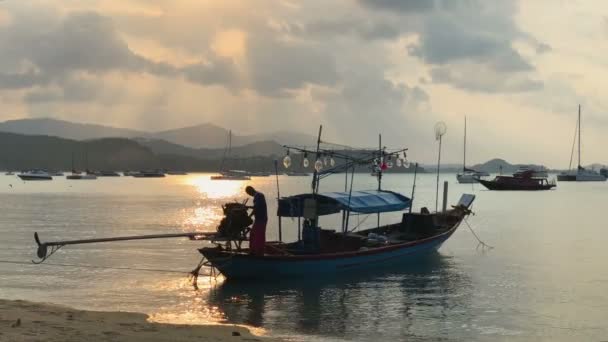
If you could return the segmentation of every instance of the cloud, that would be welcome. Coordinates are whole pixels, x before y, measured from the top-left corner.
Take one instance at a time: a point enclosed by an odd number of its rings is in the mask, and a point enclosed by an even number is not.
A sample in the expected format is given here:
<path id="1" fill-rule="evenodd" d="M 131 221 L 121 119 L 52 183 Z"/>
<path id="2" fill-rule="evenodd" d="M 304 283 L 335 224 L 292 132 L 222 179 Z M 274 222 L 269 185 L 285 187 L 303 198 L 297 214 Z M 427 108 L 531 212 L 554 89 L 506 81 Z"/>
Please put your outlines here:
<path id="1" fill-rule="evenodd" d="M 422 88 L 415 86 L 409 86 L 400 82 L 395 83 L 374 73 L 360 73 L 349 75 L 340 88 L 332 90 L 322 89 L 315 89 L 312 94 L 313 99 L 323 104 L 323 115 L 326 121 L 336 130 L 332 134 L 342 141 L 357 142 L 361 144 L 373 142 L 378 133 L 385 132 L 388 143 L 404 143 L 403 139 L 404 131 L 412 132 L 407 139 L 412 141 L 416 135 L 412 131 L 410 124 L 416 120 L 415 116 L 419 115 L 429 103 L 430 97 Z M 353 136 L 359 138 L 353 140 Z"/>
<path id="2" fill-rule="evenodd" d="M 474 64 L 460 65 L 457 67 L 435 67 L 430 70 L 432 82 L 439 83 L 449 84 L 458 88 L 477 92 L 490 93 L 495 93 L 499 92 L 508 93 L 526 92 L 539 90 L 543 88 L 543 82 L 536 80 L 530 78 L 524 74 L 512 75 L 506 79 L 503 74 L 490 68 L 484 68 Z"/>
<path id="3" fill-rule="evenodd" d="M 249 48 L 247 54 L 247 58 L 251 75 L 251 86 L 261 93 L 269 96 L 284 95 L 291 90 L 299 89 L 309 84 L 329 86 L 335 85 L 339 78 L 334 61 L 330 54 L 321 47 L 311 44 L 292 42 L 284 42 L 277 39 L 257 37 L 249 42 Z"/>

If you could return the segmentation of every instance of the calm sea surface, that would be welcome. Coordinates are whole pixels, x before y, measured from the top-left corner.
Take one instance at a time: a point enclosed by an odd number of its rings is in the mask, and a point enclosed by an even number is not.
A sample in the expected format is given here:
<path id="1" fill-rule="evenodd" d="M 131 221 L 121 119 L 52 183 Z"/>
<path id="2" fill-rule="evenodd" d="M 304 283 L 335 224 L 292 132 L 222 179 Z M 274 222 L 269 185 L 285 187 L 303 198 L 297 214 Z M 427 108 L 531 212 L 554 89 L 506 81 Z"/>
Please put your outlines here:
<path id="1" fill-rule="evenodd" d="M 13 264 L 4 261 L 28 262 L 35 257 L 34 231 L 39 233 L 43 241 L 200 230 L 213 231 L 221 217 L 221 203 L 235 199 L 244 200 L 243 186 L 251 184 L 266 194 L 270 213 L 276 212 L 276 181 L 274 177 L 255 179 L 251 182 L 211 181 L 206 173 L 186 176 L 169 176 L 163 179 L 103 178 L 93 181 L 69 181 L 57 176 L 53 182 L 22 182 L 15 176 L 0 176 L 0 298 L 23 299 L 63 304 L 83 309 L 136 311 L 150 314 L 155 321 L 181 323 L 236 323 L 256 327 L 273 335 L 299 340 L 341 341 L 346 340 L 378 341 L 411 340 L 435 341 L 488 340 L 581 341 L 608 340 L 608 228 L 607 223 L 608 183 L 560 183 L 555 191 L 535 192 L 490 192 L 477 185 L 458 185 L 453 174 L 441 175 L 450 185 L 450 202 L 455 203 L 463 191 L 476 194 L 475 213 L 468 221 L 480 238 L 496 248 L 484 251 L 464 224 L 436 254 L 412 265 L 345 277 L 264 283 L 230 283 L 201 276 L 198 290 L 194 290 L 185 273 L 195 267 L 200 258 L 196 250 L 202 243 L 181 239 L 137 241 L 64 247 L 43 265 Z M 434 209 L 435 175 L 420 175 L 418 180 L 414 209 L 424 206 Z M 308 191 L 310 178 L 280 176 L 281 194 L 286 195 Z M 386 175 L 383 181 L 384 188 L 410 194 L 413 180 L 412 175 Z M 344 177 L 338 175 L 323 181 L 322 190 L 344 190 Z M 376 188 L 375 178 L 361 173 L 355 179 L 355 189 Z M 276 218 L 271 216 L 268 228 L 268 240 L 277 239 Z M 376 218 L 362 216 L 353 220 L 363 227 L 374 226 Z M 289 239 L 295 237 L 294 223 L 287 219 L 283 234 Z M 322 218 L 321 225 L 329 228 L 337 221 L 336 217 Z M 398 220 L 399 214 L 384 215 L 383 222 Z M 158 271 L 108 269 L 99 267 L 154 269 Z M 92 265 L 97 267 L 64 267 L 50 264 Z"/>

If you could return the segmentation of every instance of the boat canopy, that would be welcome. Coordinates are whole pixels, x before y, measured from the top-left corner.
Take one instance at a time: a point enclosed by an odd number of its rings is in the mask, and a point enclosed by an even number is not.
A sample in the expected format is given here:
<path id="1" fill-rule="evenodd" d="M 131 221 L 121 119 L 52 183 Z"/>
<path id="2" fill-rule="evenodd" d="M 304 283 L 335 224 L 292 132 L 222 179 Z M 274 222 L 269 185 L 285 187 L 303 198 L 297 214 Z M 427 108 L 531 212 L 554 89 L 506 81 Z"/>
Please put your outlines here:
<path id="1" fill-rule="evenodd" d="M 317 201 L 317 215 L 321 216 L 339 213 L 341 211 L 347 211 L 366 214 L 399 211 L 408 208 L 411 204 L 411 200 L 407 197 L 398 193 L 390 191 L 369 190 L 365 191 L 354 191 L 350 194 L 347 192 L 331 192 L 316 194 L 301 194 L 279 199 L 278 212 L 278 216 L 287 217 L 303 217 L 305 200 L 315 198 Z"/>

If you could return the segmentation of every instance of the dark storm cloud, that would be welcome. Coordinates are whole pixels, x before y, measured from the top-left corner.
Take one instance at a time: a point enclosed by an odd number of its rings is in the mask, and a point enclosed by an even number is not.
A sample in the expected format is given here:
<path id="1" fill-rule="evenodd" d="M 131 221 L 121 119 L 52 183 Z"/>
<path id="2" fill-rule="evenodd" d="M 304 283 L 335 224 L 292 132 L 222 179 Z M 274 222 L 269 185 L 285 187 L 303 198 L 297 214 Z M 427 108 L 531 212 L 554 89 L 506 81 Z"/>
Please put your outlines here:
<path id="1" fill-rule="evenodd" d="M 419 43 L 408 46 L 409 55 L 417 56 L 429 63 L 441 65 L 459 61 L 473 61 L 490 65 L 496 70 L 508 72 L 513 71 L 528 71 L 534 68 L 516 51 L 511 47 L 511 40 L 507 37 L 483 30 L 478 27 L 470 27 L 470 24 L 463 22 L 456 22 L 446 15 L 437 18 L 429 19 L 421 33 Z"/>
<path id="2" fill-rule="evenodd" d="M 532 91 L 543 87 L 541 82 L 532 79 L 530 75 L 535 72 L 535 67 L 512 46 L 518 38 L 533 46 L 537 54 L 548 52 L 551 47 L 520 31 L 515 24 L 514 17 L 517 12 L 517 4 L 510 1 L 502 1 L 486 2 L 474 0 L 452 1 L 421 1 L 359 0 L 363 6 L 384 13 L 387 18 L 398 16 L 411 27 L 394 30 L 418 36 L 417 42 L 410 44 L 407 49 L 409 55 L 417 57 L 427 64 L 434 66 L 431 70 L 433 82 L 448 83 L 455 87 L 471 91 L 494 92 Z M 500 74 L 500 77 L 481 75 L 469 72 L 469 64 L 476 64 L 493 74 Z"/>

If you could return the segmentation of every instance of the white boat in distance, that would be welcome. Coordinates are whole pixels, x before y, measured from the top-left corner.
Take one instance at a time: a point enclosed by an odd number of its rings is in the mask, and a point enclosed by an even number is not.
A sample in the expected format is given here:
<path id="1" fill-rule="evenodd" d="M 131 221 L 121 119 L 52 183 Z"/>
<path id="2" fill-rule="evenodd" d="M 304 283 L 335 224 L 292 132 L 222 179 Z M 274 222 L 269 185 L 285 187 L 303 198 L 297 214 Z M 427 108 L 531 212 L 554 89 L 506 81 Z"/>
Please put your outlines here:
<path id="1" fill-rule="evenodd" d="M 465 117 L 464 124 L 464 128 L 463 161 L 463 171 L 456 176 L 457 180 L 460 184 L 472 184 L 477 183 L 481 177 L 489 176 L 488 172 L 481 172 L 471 169 L 466 168 L 466 158 L 467 126 L 466 115 Z"/>
<path id="2" fill-rule="evenodd" d="M 66 176 L 66 179 L 73 180 L 93 180 L 97 179 L 97 176 L 95 174 L 89 173 L 82 173 L 75 171 L 73 171 L 71 175 Z"/>
<path id="3" fill-rule="evenodd" d="M 47 180 L 51 180 L 53 179 L 51 175 L 47 172 L 42 170 L 31 170 L 33 171 L 28 171 L 18 174 L 19 178 L 25 181 L 36 181 Z"/>
<path id="4" fill-rule="evenodd" d="M 215 175 L 210 178 L 212 180 L 251 180 L 251 177 L 247 171 L 239 170 L 227 170 L 229 171 L 224 171 L 219 174 L 221 175 Z"/>
<path id="5" fill-rule="evenodd" d="M 577 130 L 575 133 L 575 142 L 578 136 L 578 166 L 576 170 L 571 169 L 573 153 L 574 153 L 574 143 L 572 149 L 569 168 L 571 170 L 564 172 L 560 173 L 557 177 L 558 181 L 575 181 L 579 182 L 596 181 L 606 181 L 607 179 L 605 175 L 599 173 L 594 170 L 588 170 L 581 166 L 581 106 L 579 105 L 578 109 L 578 113 Z"/>

